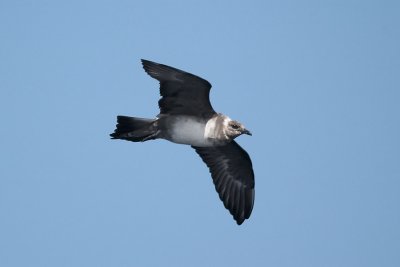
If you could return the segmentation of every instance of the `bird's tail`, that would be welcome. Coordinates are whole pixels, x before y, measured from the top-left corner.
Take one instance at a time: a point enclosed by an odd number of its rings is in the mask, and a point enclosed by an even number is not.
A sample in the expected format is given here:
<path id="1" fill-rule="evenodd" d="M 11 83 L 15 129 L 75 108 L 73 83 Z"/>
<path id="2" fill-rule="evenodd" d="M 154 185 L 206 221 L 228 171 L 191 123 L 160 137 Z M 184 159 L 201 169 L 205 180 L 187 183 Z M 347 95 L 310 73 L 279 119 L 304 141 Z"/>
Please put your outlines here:
<path id="1" fill-rule="evenodd" d="M 157 127 L 155 123 L 156 120 L 152 119 L 137 118 L 133 117 L 123 116 L 117 116 L 117 123 L 115 132 L 109 135 L 114 139 L 119 139 L 131 141 L 136 142 L 141 142 L 157 138 Z"/>

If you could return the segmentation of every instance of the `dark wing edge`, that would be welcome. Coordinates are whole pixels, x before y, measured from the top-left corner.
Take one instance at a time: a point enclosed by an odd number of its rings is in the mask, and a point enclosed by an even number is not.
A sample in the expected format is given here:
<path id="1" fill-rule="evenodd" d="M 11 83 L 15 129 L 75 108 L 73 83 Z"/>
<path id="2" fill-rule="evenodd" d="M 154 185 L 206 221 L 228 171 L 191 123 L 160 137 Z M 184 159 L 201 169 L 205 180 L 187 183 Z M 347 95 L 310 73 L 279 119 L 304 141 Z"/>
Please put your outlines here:
<path id="1" fill-rule="evenodd" d="M 234 141 L 224 146 L 210 147 L 193 147 L 208 167 L 210 171 L 216 190 L 226 209 L 228 209 L 231 214 L 239 226 L 244 222 L 244 220 L 249 218 L 253 209 L 255 196 L 254 185 L 254 174 L 251 160 L 247 152 Z"/>
<path id="2" fill-rule="evenodd" d="M 144 69 L 148 75 L 157 80 L 161 82 L 175 82 L 190 83 L 194 83 L 198 85 L 198 86 L 202 86 L 210 90 L 212 86 L 208 81 L 200 77 L 184 71 L 179 69 L 175 68 L 162 64 L 147 60 L 141 59 L 142 64 Z"/>
<path id="3" fill-rule="evenodd" d="M 210 102 L 209 93 L 210 95 L 211 84 L 207 81 L 199 77 L 181 70 L 165 65 L 142 59 L 143 68 L 151 77 L 159 81 L 160 85 L 160 93 L 161 97 L 158 102 L 160 110 L 160 114 L 178 115 L 200 116 L 210 118 L 215 114 L 215 112 Z"/>

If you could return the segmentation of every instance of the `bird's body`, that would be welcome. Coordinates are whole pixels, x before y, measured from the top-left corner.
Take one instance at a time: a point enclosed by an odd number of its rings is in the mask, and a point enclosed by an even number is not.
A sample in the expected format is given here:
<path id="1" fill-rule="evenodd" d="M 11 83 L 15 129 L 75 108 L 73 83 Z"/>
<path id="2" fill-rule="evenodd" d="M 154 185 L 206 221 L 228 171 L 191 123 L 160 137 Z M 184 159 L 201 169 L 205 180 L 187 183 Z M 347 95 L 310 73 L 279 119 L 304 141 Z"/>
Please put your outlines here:
<path id="1" fill-rule="evenodd" d="M 252 135 L 242 124 L 214 111 L 209 100 L 209 93 L 211 85 L 208 81 L 189 73 L 164 65 L 145 60 L 141 60 L 145 71 L 154 78 L 160 81 L 160 93 L 162 97 L 159 101 L 160 112 L 155 119 L 149 119 L 121 116 L 117 117 L 117 128 L 111 136 L 115 139 L 121 139 L 136 142 L 141 142 L 154 139 L 164 139 L 175 143 L 188 145 L 192 146 L 209 168 L 217 191 L 225 206 L 234 217 L 239 225 L 250 216 L 254 201 L 254 175 L 250 158 L 247 154 L 233 139 L 242 134 Z"/>
<path id="2" fill-rule="evenodd" d="M 164 138 L 174 143 L 190 145 L 205 147 L 203 146 L 212 146 L 212 142 L 206 138 L 204 134 L 206 125 L 207 122 L 203 120 L 193 116 L 189 116 L 175 115 L 176 116 L 171 116 L 165 119 L 164 118 L 158 119 L 161 121 L 165 120 L 166 124 L 169 126 L 166 131 Z"/>
<path id="3" fill-rule="evenodd" d="M 156 122 L 162 130 L 161 138 L 175 143 L 201 147 L 210 147 L 218 145 L 225 145 L 231 141 L 229 137 L 223 132 L 222 126 L 230 120 L 227 116 L 220 114 L 215 114 L 214 116 L 207 120 L 195 116 L 173 115 L 157 119 Z"/>

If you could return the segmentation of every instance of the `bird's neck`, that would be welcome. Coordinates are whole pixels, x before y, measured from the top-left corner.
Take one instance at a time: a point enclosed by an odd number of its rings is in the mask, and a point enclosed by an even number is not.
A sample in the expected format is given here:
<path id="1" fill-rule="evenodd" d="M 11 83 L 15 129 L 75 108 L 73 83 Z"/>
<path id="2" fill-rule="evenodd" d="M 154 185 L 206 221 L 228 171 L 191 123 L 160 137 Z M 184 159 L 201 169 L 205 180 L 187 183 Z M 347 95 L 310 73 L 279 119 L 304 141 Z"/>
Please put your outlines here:
<path id="1" fill-rule="evenodd" d="M 231 141 L 231 138 L 226 134 L 229 121 L 231 120 L 230 118 L 222 114 L 216 114 L 209 120 L 208 121 L 205 127 L 204 136 L 205 139 L 215 139 L 222 142 L 226 141 L 227 142 Z"/>

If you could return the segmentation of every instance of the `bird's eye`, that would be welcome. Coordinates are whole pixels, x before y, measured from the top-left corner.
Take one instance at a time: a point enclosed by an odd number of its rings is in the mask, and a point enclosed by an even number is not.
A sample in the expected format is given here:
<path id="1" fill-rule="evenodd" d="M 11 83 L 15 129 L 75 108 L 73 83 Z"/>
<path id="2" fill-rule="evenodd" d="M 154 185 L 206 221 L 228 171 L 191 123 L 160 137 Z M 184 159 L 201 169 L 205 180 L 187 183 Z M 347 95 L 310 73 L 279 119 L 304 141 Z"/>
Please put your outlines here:
<path id="1" fill-rule="evenodd" d="M 240 128 L 239 125 L 235 124 L 234 124 L 230 126 L 232 127 L 232 128 L 236 130 Z"/>

